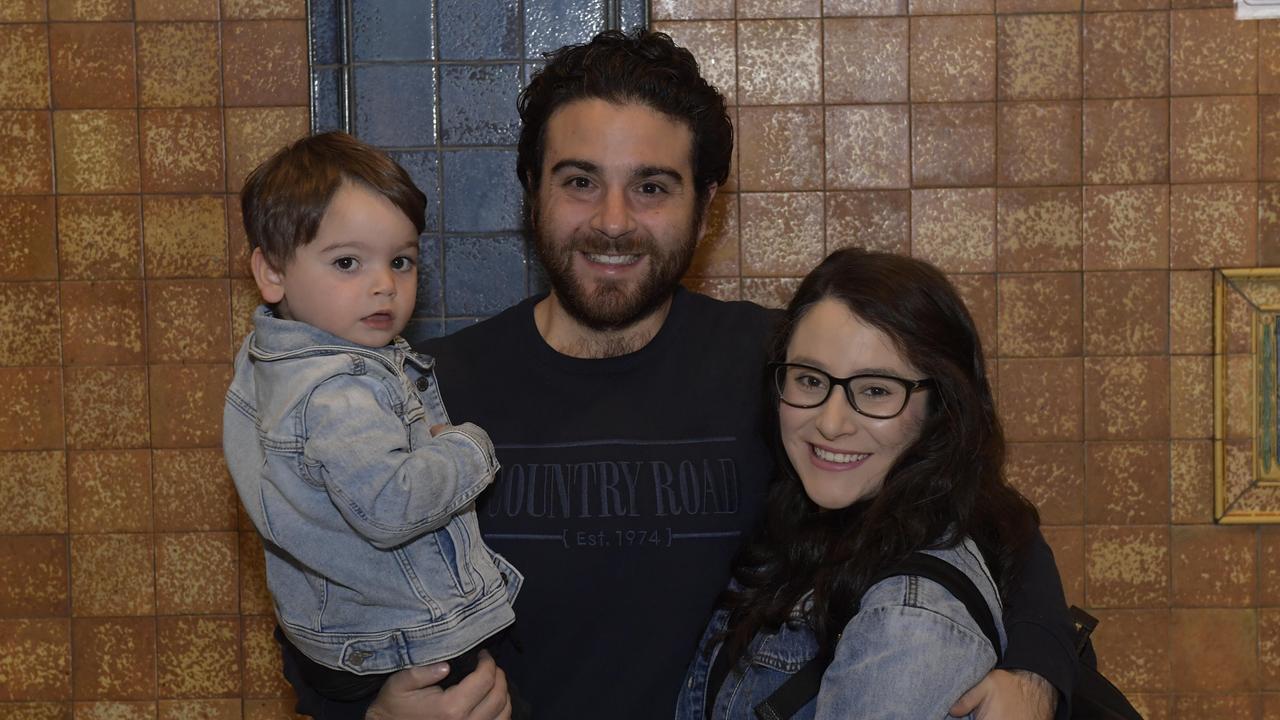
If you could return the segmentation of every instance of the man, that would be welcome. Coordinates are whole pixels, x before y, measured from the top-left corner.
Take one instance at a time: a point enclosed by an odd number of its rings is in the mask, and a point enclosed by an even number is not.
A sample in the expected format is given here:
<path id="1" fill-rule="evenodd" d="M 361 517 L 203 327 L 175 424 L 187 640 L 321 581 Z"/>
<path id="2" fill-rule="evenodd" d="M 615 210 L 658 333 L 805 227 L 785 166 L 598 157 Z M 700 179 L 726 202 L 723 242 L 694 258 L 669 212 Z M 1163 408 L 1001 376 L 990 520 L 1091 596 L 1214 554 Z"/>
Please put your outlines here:
<path id="1" fill-rule="evenodd" d="M 459 333 L 427 344 L 455 421 L 476 421 L 493 436 L 503 470 L 477 508 L 485 540 L 526 574 L 509 648 L 498 653 L 499 672 L 489 661 L 448 692 L 430 686 L 446 672 L 440 667 L 416 668 L 390 680 L 367 717 L 508 717 L 504 672 L 537 718 L 670 718 L 677 691 L 716 596 L 726 585 L 733 555 L 756 519 L 773 466 L 765 440 L 763 363 L 774 314 L 750 303 L 725 303 L 685 291 L 678 284 L 704 231 L 707 207 L 728 174 L 733 133 L 721 97 L 700 75 L 693 57 L 661 34 L 605 32 L 586 44 L 560 49 L 522 94 L 518 166 L 538 254 L 553 289 Z M 1006 619 L 1011 637 L 1005 668 L 1032 668 L 1042 677 L 996 671 L 954 710 L 963 714 L 981 699 L 985 718 L 1049 718 L 1056 691 L 1070 691 L 1071 659 L 1061 588 L 1047 546 L 1040 543 Z M 314 698 L 300 686 L 300 706 L 314 712 Z"/>

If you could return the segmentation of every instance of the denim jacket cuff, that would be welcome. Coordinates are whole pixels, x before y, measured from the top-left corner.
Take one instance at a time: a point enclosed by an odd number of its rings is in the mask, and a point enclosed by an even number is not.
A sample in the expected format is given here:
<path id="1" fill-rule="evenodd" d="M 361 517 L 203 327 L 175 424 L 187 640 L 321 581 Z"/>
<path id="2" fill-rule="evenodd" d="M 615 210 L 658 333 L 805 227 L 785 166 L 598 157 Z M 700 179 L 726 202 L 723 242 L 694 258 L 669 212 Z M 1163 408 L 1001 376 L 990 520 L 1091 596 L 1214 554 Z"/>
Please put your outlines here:
<path id="1" fill-rule="evenodd" d="M 1006 670 L 1022 670 L 1036 674 L 1048 681 L 1058 692 L 1058 699 L 1054 720 L 1066 720 L 1070 717 L 1071 695 L 1075 685 L 1076 667 L 1076 657 L 1073 649 L 1063 645 L 1060 637 L 1049 629 L 1037 623 L 1024 621 L 1016 623 L 1006 628 L 1008 640 L 1004 657 L 997 667 Z"/>
<path id="2" fill-rule="evenodd" d="M 469 422 L 451 426 L 440 434 L 437 439 L 448 441 L 450 435 L 463 435 L 475 449 L 477 464 L 481 470 L 480 474 L 485 477 L 492 476 L 499 468 L 494 447 L 491 440 L 486 432 L 474 424 Z"/>

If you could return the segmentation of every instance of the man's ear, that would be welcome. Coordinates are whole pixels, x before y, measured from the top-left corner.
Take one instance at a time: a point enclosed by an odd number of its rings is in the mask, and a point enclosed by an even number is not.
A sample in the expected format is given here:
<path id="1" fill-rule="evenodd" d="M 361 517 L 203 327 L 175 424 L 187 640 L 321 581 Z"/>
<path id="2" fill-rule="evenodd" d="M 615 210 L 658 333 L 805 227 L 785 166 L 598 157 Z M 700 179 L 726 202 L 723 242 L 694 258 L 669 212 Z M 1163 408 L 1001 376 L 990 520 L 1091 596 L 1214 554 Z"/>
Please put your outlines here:
<path id="1" fill-rule="evenodd" d="M 265 303 L 273 305 L 284 299 L 283 272 L 275 269 L 266 258 L 261 248 L 255 248 L 251 256 L 251 265 L 254 278 Z"/>

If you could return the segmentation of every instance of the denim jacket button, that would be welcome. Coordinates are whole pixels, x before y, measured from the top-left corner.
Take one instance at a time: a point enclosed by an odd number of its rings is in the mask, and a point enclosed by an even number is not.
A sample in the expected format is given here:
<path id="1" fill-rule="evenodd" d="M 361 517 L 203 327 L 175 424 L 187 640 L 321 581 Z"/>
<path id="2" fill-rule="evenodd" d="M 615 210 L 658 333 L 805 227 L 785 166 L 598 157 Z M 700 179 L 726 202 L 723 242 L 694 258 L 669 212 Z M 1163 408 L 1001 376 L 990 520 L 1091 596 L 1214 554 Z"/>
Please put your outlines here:
<path id="1" fill-rule="evenodd" d="M 361 667 L 364 661 L 371 656 L 371 653 L 363 651 L 354 651 L 350 653 L 349 658 L 350 663 L 356 667 Z"/>
<path id="2" fill-rule="evenodd" d="M 430 383 L 427 377 L 424 376 L 417 379 L 416 386 L 420 392 L 424 392 L 430 387 Z"/>

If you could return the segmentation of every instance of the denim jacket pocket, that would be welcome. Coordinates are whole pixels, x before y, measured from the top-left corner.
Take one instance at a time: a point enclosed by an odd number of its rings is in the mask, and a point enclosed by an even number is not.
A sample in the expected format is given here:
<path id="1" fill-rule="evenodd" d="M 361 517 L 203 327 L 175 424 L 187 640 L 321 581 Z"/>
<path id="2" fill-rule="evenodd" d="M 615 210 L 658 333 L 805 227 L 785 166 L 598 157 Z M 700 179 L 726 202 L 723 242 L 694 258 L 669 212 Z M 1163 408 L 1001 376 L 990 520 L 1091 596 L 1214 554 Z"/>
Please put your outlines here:
<path id="1" fill-rule="evenodd" d="M 777 632 L 760 635 L 756 644 L 752 651 L 752 664 L 771 669 L 788 675 L 793 674 L 814 658 L 818 652 L 816 637 L 799 624 L 789 623 Z"/>
<path id="2" fill-rule="evenodd" d="M 444 610 L 438 603 L 439 598 L 456 598 L 468 596 L 475 584 L 470 577 L 469 547 L 470 542 L 458 519 L 454 518 L 444 526 L 394 550 L 403 572 L 415 595 L 432 609 L 437 616 Z M 441 585 L 446 579 L 453 586 L 447 590 Z"/>

